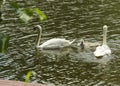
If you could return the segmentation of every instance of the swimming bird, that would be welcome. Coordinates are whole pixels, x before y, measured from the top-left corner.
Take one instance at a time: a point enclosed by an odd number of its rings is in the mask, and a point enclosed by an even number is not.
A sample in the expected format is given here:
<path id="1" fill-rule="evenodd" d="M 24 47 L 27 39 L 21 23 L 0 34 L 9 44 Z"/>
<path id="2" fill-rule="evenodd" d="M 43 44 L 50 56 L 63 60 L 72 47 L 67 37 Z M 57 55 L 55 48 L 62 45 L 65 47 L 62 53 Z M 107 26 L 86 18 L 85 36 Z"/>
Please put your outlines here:
<path id="1" fill-rule="evenodd" d="M 38 50 L 38 48 L 42 50 L 46 50 L 49 49 L 47 50 L 55 49 L 59 49 L 70 46 L 73 42 L 75 42 L 76 39 L 75 39 L 72 41 L 67 40 L 62 38 L 53 38 L 48 40 L 42 44 L 40 46 L 40 42 L 42 33 L 42 27 L 39 25 L 37 25 L 33 28 L 38 29 L 38 35 L 36 47 Z"/>
<path id="2" fill-rule="evenodd" d="M 107 31 L 108 27 L 109 26 L 105 25 L 103 27 L 103 42 L 102 46 L 100 46 L 96 47 L 96 51 L 95 49 L 94 54 L 96 57 L 100 57 L 106 55 L 110 55 L 111 54 L 111 50 L 107 44 Z"/>
<path id="3" fill-rule="evenodd" d="M 88 42 L 83 39 L 81 39 L 79 44 L 78 42 L 78 46 L 82 47 L 80 48 L 83 49 L 87 49 L 95 47 L 100 45 L 100 43 L 96 42 Z"/>

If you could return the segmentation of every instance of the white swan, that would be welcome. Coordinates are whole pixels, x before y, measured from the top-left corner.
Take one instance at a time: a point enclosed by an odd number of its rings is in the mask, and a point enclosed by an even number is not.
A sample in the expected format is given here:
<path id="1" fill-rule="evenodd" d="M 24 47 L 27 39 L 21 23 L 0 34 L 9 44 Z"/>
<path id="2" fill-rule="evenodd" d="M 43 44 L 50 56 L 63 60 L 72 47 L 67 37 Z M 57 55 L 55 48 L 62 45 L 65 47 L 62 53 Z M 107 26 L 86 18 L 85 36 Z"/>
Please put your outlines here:
<path id="1" fill-rule="evenodd" d="M 52 49 L 59 49 L 70 46 L 75 40 L 75 38 L 73 41 L 65 40 L 67 39 L 57 38 L 53 38 L 49 40 L 48 40 L 42 44 L 40 45 L 39 46 L 40 42 L 40 41 L 42 33 L 42 27 L 40 25 L 36 25 L 35 28 L 37 28 L 39 32 L 38 33 L 37 43 L 36 46 L 37 50 L 39 48 L 42 50 L 47 49 L 51 50 Z"/>
<path id="2" fill-rule="evenodd" d="M 111 54 L 111 50 L 107 44 L 107 30 L 108 26 L 106 25 L 104 25 L 103 28 L 103 42 L 102 46 L 100 46 L 96 47 L 96 49 L 94 53 L 94 54 L 96 57 L 100 57 L 106 55 L 110 55 Z"/>

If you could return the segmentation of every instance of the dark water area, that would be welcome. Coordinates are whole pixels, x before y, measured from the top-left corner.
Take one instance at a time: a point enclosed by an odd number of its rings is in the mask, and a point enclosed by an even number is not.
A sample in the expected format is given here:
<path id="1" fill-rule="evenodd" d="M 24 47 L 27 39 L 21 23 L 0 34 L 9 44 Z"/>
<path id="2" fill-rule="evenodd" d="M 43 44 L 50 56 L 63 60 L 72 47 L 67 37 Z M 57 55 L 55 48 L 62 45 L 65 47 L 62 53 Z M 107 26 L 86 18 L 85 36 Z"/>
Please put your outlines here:
<path id="1" fill-rule="evenodd" d="M 39 7 L 48 17 L 47 21 L 39 22 L 36 19 L 26 24 L 20 21 L 18 17 L 15 13 L 15 10 L 9 4 L 14 0 L 7 0 L 2 7 L 2 20 L 0 24 L 0 33 L 4 33 L 10 35 L 10 41 L 7 53 L 5 54 L 0 54 L 0 78 L 4 79 L 25 81 L 25 76 L 28 71 L 32 70 L 36 72 L 36 76 L 31 76 L 30 82 L 37 83 L 35 82 L 42 83 L 52 83 L 58 86 L 120 86 L 120 51 L 120 12 L 120 1 L 116 0 L 59 0 L 33 0 L 27 1 L 27 3 L 23 0 L 17 0 L 16 2 L 22 7 L 26 7 L 30 8 Z M 43 28 L 43 32 L 42 36 L 41 43 L 43 43 L 47 40 L 53 38 L 65 38 L 69 40 L 77 39 L 75 46 L 79 42 L 82 37 L 86 41 L 93 42 L 97 42 L 102 43 L 102 29 L 103 25 L 108 25 L 108 36 L 107 38 L 108 44 L 112 51 L 112 57 L 95 58 L 93 54 L 94 50 L 89 50 L 84 51 L 73 49 L 66 49 L 59 51 L 54 50 L 45 52 L 41 52 L 37 53 L 35 49 L 35 46 L 37 35 L 36 31 L 33 30 L 34 25 L 40 24 Z"/>

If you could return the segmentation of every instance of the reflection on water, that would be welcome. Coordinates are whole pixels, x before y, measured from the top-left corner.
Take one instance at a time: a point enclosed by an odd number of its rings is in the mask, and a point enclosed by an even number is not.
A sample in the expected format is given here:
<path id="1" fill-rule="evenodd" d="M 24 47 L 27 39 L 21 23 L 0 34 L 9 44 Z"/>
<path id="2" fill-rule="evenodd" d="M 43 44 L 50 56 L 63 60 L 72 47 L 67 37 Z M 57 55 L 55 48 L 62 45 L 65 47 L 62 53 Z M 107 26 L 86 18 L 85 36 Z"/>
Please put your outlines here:
<path id="1" fill-rule="evenodd" d="M 35 7 L 37 6 L 44 11 L 44 13 L 48 16 L 48 20 L 40 23 L 34 20 L 27 24 L 20 22 L 16 15 L 14 11 L 9 4 L 12 0 L 6 2 L 3 8 L 3 15 L 2 13 L 3 20 L 0 25 L 0 32 L 5 33 L 10 35 L 10 44 L 6 55 L 0 54 L 0 77 L 5 79 L 9 79 L 20 80 L 24 81 L 25 75 L 29 70 L 34 70 L 38 75 L 31 77 L 31 82 L 49 83 L 53 83 L 59 86 L 84 86 L 86 85 L 91 86 L 95 85 L 97 86 L 102 85 L 112 86 L 116 85 L 119 86 L 120 64 L 120 59 L 119 61 L 120 53 L 120 33 L 119 24 L 120 20 L 119 11 L 120 8 L 118 0 L 96 0 L 98 1 L 92 0 L 76 0 L 72 1 L 66 0 L 51 0 L 41 1 L 35 0 L 34 4 L 30 2 L 25 4 L 24 1 L 16 1 L 23 6 L 28 7 Z M 37 51 L 40 53 L 36 53 L 35 48 L 36 32 L 33 32 L 33 25 L 41 24 L 43 28 L 42 43 L 49 39 L 58 37 L 59 38 L 65 38 L 71 40 L 77 38 L 77 42 L 74 45 L 76 46 L 80 39 L 82 38 L 90 42 L 97 42 L 101 43 L 102 39 L 102 26 L 106 24 L 109 26 L 108 35 L 108 44 L 112 51 L 112 57 L 95 58 L 93 54 L 94 49 L 87 49 L 83 51 L 78 47 L 72 48 L 68 48 L 64 50 L 54 51 Z"/>

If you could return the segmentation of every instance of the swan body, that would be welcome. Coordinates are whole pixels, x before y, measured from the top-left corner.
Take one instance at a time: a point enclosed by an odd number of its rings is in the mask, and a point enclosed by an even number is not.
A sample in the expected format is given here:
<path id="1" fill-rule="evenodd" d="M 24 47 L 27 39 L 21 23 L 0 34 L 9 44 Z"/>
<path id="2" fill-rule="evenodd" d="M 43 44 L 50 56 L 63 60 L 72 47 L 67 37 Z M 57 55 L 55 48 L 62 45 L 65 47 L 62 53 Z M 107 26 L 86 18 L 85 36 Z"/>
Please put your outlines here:
<path id="1" fill-rule="evenodd" d="M 75 39 L 72 41 L 67 40 L 62 38 L 53 38 L 49 40 L 48 40 L 42 44 L 40 46 L 39 43 L 40 45 L 40 40 L 42 32 L 42 29 L 40 25 L 36 25 L 35 28 L 37 28 L 39 32 L 38 33 L 37 43 L 36 48 L 39 48 L 43 50 L 44 49 L 58 49 L 66 47 L 71 45 L 75 40 Z"/>
<path id="2" fill-rule="evenodd" d="M 102 46 L 100 46 L 96 47 L 96 49 L 94 53 L 94 54 L 96 57 L 100 57 L 106 55 L 110 55 L 111 54 L 111 50 L 107 44 L 107 38 L 106 40 L 107 36 L 107 27 L 108 29 L 107 25 L 104 25 L 103 28 L 103 42 Z"/>
<path id="3" fill-rule="evenodd" d="M 66 47 L 71 45 L 73 43 L 68 40 L 60 38 L 54 38 L 52 39 L 51 39 L 45 42 L 39 46 L 38 47 L 42 49 L 57 49 Z M 74 40 L 73 39 L 73 41 L 74 41 Z"/>
<path id="4" fill-rule="evenodd" d="M 111 53 L 111 52 L 110 48 L 106 45 L 101 45 L 103 46 L 99 46 L 97 47 L 95 52 L 94 53 L 95 56 L 98 57 L 106 55 L 110 55 Z"/>

